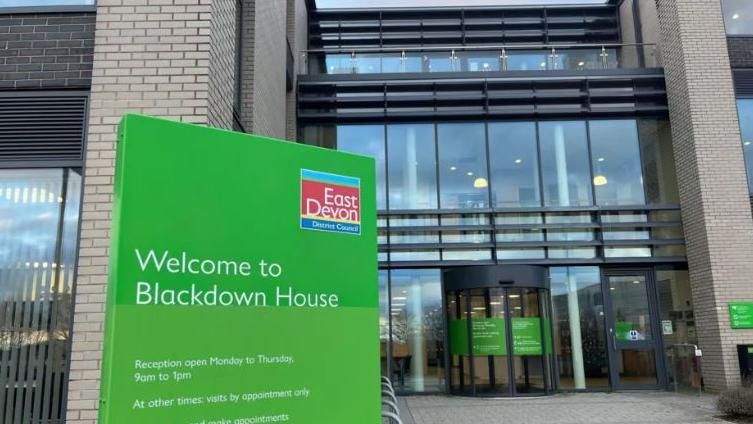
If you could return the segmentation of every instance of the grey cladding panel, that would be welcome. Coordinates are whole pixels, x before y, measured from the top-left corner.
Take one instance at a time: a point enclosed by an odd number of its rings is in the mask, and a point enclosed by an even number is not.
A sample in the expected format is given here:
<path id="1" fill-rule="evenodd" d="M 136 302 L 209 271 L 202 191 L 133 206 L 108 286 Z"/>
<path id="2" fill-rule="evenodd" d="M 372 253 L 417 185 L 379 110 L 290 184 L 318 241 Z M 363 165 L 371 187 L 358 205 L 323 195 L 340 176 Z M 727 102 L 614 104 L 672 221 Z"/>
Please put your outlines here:
<path id="1" fill-rule="evenodd" d="M 0 164 L 34 161 L 34 162 L 77 161 L 83 163 L 86 114 L 88 96 L 84 94 L 57 96 L 53 95 L 25 96 L 4 96 L 0 95 Z"/>

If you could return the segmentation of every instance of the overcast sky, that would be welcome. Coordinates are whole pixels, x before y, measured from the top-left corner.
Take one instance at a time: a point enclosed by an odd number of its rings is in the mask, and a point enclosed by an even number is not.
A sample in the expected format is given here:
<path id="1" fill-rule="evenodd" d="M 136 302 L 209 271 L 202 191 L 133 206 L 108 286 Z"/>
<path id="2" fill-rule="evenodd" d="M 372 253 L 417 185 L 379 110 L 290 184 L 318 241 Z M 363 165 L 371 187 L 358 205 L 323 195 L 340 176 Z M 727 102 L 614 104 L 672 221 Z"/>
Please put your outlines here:
<path id="1" fill-rule="evenodd" d="M 367 7 L 413 7 L 436 6 L 481 6 L 520 5 L 565 4 L 605 3 L 606 0 L 316 0 L 317 7 L 322 8 L 344 8 Z"/>

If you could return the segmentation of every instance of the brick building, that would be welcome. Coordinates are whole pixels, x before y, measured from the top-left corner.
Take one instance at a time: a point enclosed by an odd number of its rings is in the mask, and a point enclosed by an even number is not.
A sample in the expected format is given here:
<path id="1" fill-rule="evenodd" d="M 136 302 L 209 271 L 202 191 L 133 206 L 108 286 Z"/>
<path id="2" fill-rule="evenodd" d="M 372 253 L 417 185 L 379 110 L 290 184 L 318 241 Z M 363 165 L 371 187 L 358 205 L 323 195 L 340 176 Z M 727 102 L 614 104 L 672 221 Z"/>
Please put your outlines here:
<path id="1" fill-rule="evenodd" d="M 92 423 L 97 421 L 117 123 L 126 111 L 292 140 L 374 156 L 378 164 L 382 369 L 404 393 L 445 393 L 480 396 L 542 395 L 559 391 L 649 389 L 699 385 L 715 392 L 741 384 L 737 346 L 753 344 L 753 329 L 732 329 L 728 307 L 731 302 L 753 302 L 753 220 L 750 215 L 753 174 L 753 10 L 747 0 L 632 0 L 536 5 L 500 0 L 498 5 L 409 8 L 318 8 L 314 0 L 109 0 L 0 0 L 0 317 L 3 344 L 0 350 L 0 422 Z M 457 347 L 458 325 L 508 317 L 505 354 L 475 355 L 475 344 Z M 536 320 L 553 345 L 534 354 L 516 354 L 515 319 Z M 701 369 L 695 347 L 703 352 Z"/>

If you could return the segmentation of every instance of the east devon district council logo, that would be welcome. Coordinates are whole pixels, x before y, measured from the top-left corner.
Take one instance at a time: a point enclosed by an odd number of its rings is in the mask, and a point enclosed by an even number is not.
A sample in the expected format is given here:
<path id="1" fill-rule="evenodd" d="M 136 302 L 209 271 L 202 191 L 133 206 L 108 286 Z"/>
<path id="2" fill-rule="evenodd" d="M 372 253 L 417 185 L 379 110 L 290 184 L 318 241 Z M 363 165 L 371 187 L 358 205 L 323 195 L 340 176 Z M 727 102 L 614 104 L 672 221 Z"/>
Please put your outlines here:
<path id="1" fill-rule="evenodd" d="M 360 178 L 351 177 L 305 169 L 301 169 L 301 229 L 335 232 L 360 235 L 361 229 Z"/>

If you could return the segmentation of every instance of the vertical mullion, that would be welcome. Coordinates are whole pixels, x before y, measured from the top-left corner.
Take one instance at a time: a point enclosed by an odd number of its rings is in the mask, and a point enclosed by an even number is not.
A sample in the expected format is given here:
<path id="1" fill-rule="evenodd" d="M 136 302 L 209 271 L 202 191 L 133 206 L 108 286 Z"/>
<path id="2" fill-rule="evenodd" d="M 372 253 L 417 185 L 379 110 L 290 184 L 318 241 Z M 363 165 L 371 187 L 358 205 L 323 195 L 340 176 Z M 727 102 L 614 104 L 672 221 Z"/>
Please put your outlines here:
<path id="1" fill-rule="evenodd" d="M 47 325 L 48 343 L 44 346 L 47 353 L 44 363 L 45 381 L 44 397 L 39 400 L 42 404 L 42 419 L 48 417 L 51 409 L 53 413 L 52 418 L 57 418 L 56 408 L 51 408 L 51 404 L 57 400 L 60 396 L 53 371 L 56 367 L 55 361 L 58 342 L 55 334 L 58 326 L 58 314 L 62 305 L 61 284 L 65 284 L 63 277 L 62 265 L 64 261 L 63 254 L 63 246 L 65 234 L 65 216 L 68 203 L 68 187 L 70 170 L 64 170 L 61 192 L 61 202 L 57 232 L 57 241 L 55 249 L 55 259 L 57 263 L 57 268 L 55 274 L 55 281 L 50 284 L 49 296 L 51 316 Z M 39 402 L 35 402 L 35 410 L 39 410 Z"/>
<path id="2" fill-rule="evenodd" d="M 466 323 L 468 335 L 467 340 L 470 380 L 471 390 L 471 394 L 475 396 L 476 394 L 474 357 L 473 350 L 473 338 L 472 325 L 471 306 L 472 290 L 465 290 L 466 293 L 465 300 L 467 322 Z"/>
<path id="3" fill-rule="evenodd" d="M 43 264 L 39 263 L 39 268 L 31 268 L 31 278 L 27 272 L 23 275 L 19 290 L 16 291 L 18 297 L 16 303 L 17 307 L 13 321 L 16 329 L 17 338 L 18 342 L 11 356 L 11 367 L 16 367 L 11 369 L 14 373 L 16 378 L 11 378 L 11 383 L 16 387 L 15 394 L 10 396 L 13 401 L 14 407 L 12 408 L 15 416 L 15 421 L 11 422 L 21 423 L 23 408 L 23 398 L 26 393 L 26 357 L 28 354 L 28 345 L 24 345 L 23 339 L 28 331 L 27 322 L 27 317 L 29 314 L 29 307 L 30 303 L 25 300 L 27 291 L 41 272 L 35 271 L 41 269 Z M 26 254 L 30 256 L 34 254 L 29 247 Z M 20 267 L 22 262 L 18 262 Z"/>
<path id="4" fill-rule="evenodd" d="M 0 397 L 4 410 L 1 418 L 6 422 L 12 422 L 11 418 L 13 409 L 13 394 L 16 378 L 14 374 L 15 369 L 12 365 L 15 357 L 16 351 L 15 347 L 18 337 L 18 333 L 15 326 L 17 321 L 15 318 L 18 307 L 18 302 L 17 295 L 24 272 L 21 267 L 23 266 L 24 259 L 28 259 L 25 255 L 27 249 L 24 249 L 22 245 L 16 243 L 10 246 L 15 252 L 11 251 L 10 257 L 16 259 L 16 266 L 9 265 L 9 269 L 6 275 L 7 280 L 13 287 L 8 287 L 5 298 L 6 312 L 4 322 L 4 331 L 7 336 L 8 349 L 1 352 L 2 358 L 0 362 Z"/>
<path id="5" fill-rule="evenodd" d="M 492 182 L 491 153 L 489 135 L 489 125 L 488 118 L 484 120 L 484 128 L 485 132 L 484 135 L 485 139 L 486 159 L 487 183 L 487 189 L 489 200 L 489 208 L 493 211 L 496 206 L 496 202 L 493 202 L 493 189 Z M 490 217 L 491 221 L 492 231 L 490 240 L 493 244 L 491 257 L 494 263 L 497 264 L 496 234 L 495 225 L 495 214 L 492 212 Z M 486 92 L 487 86 L 486 81 L 484 85 Z"/>

